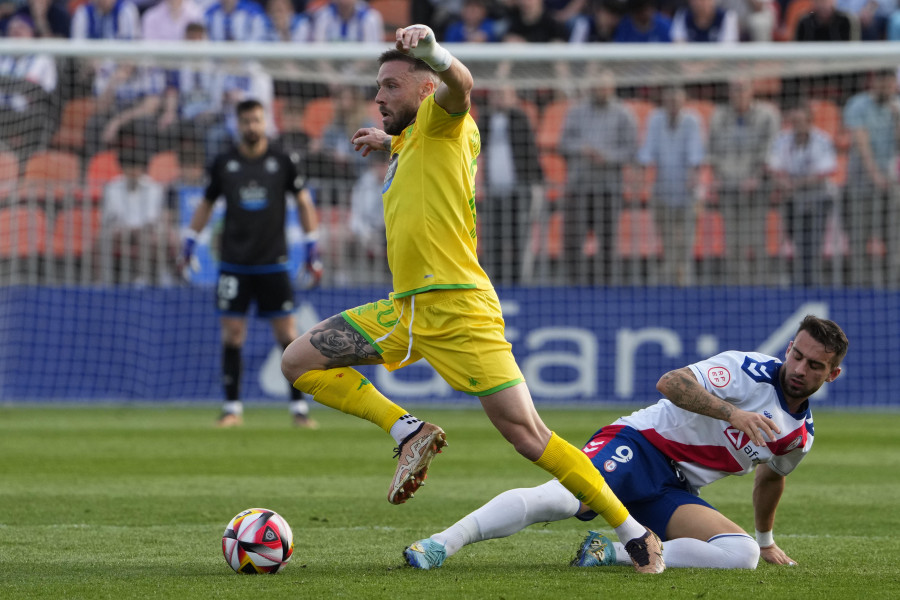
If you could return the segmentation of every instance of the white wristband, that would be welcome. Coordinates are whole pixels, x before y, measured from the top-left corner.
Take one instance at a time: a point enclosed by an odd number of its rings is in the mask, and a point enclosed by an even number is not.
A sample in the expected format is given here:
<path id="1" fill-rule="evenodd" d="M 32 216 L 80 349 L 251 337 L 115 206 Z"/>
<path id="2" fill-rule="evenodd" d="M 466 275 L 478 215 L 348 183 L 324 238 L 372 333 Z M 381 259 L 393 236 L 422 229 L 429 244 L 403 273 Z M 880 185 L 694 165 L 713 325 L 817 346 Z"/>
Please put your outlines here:
<path id="1" fill-rule="evenodd" d="M 427 30 L 427 34 L 423 39 L 419 41 L 418 45 L 410 50 L 410 55 L 421 60 L 427 64 L 437 72 L 442 72 L 448 70 L 452 64 L 453 58 L 449 51 L 442 47 L 436 40 L 434 33 L 429 27 L 422 25 L 414 25 L 409 28 L 421 28 Z"/>
<path id="2" fill-rule="evenodd" d="M 772 530 L 764 532 L 756 530 L 756 540 L 760 548 L 764 548 L 772 546 L 775 544 Z"/>
<path id="3" fill-rule="evenodd" d="M 319 233 L 318 229 L 312 231 L 306 232 L 305 231 L 303 235 L 306 242 L 319 241 Z"/>

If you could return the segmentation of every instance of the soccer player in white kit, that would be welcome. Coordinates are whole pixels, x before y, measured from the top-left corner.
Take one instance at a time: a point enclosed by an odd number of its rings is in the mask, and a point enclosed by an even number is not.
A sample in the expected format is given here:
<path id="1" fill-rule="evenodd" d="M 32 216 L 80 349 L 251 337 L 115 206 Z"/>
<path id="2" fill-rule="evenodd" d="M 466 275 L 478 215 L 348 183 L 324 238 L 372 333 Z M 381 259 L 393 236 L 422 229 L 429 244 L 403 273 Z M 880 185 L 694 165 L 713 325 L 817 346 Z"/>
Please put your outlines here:
<path id="1" fill-rule="evenodd" d="M 665 374 L 656 387 L 666 398 L 595 432 L 583 450 L 630 512 L 664 541 L 663 558 L 667 567 L 756 568 L 760 556 L 771 564 L 797 564 L 775 544 L 772 533 L 776 509 L 784 489 L 786 477 L 812 448 L 814 429 L 808 398 L 824 384 L 837 378 L 849 344 L 843 331 L 835 322 L 810 315 L 804 318 L 782 361 L 760 353 L 731 351 Z M 409 546 L 405 552 L 409 564 L 422 569 L 436 568 L 463 546 L 478 541 L 508 536 L 534 523 L 560 520 L 573 516 L 587 521 L 596 515 L 554 479 L 541 486 L 506 491 L 447 529 Z M 756 540 L 698 496 L 700 488 L 726 476 L 746 474 L 756 469 L 753 493 Z M 583 542 L 571 564 L 576 566 L 631 565 L 623 545 L 592 531 Z"/>

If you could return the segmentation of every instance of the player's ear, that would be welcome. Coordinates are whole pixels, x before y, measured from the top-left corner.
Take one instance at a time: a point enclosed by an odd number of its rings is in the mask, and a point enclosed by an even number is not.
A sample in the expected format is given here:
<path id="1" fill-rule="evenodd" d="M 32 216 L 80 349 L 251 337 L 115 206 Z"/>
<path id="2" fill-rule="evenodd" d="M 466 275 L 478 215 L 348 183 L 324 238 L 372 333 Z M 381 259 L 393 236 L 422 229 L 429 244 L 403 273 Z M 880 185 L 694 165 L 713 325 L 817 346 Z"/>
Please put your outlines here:
<path id="1" fill-rule="evenodd" d="M 825 381 L 829 383 L 834 381 L 842 372 L 842 367 L 838 366 L 831 371 Z"/>
<path id="2" fill-rule="evenodd" d="M 791 340 L 788 345 L 785 354 L 785 358 L 787 358 L 790 354 L 794 342 L 795 341 Z"/>

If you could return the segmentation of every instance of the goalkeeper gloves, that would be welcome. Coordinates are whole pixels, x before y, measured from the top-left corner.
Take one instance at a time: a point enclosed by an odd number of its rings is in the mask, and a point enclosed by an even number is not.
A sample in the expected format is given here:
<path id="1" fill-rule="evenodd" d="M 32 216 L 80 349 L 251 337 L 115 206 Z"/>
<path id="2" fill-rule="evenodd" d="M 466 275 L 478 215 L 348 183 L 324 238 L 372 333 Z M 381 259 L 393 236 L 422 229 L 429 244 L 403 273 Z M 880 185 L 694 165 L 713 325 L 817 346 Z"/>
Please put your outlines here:
<path id="1" fill-rule="evenodd" d="M 437 43 L 434 33 L 431 28 L 425 25 L 412 25 L 406 29 L 424 29 L 426 33 L 424 38 L 418 41 L 417 45 L 409 50 L 410 55 L 424 62 L 437 72 L 442 72 L 448 70 L 452 64 L 453 58 L 450 52 Z"/>
<path id="2" fill-rule="evenodd" d="M 307 290 L 312 289 L 318 286 L 321 280 L 323 273 L 323 265 L 319 256 L 318 243 L 318 232 L 306 232 L 305 253 L 305 262 L 301 269 L 298 279 L 300 283 L 301 288 Z"/>
<path id="3" fill-rule="evenodd" d="M 178 270 L 181 277 L 188 281 L 189 277 L 189 272 L 195 272 L 199 271 L 199 261 L 194 254 L 197 242 L 197 233 L 193 230 L 189 228 L 184 231 L 183 249 L 178 261 Z"/>

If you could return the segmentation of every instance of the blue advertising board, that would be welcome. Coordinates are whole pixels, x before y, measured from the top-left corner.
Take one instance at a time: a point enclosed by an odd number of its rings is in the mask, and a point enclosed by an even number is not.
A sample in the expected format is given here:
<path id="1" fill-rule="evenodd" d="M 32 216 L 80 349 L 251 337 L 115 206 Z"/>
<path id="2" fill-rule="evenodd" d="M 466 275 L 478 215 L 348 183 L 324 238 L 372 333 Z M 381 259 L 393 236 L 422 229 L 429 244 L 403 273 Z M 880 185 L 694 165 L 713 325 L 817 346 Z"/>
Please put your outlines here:
<path id="1" fill-rule="evenodd" d="M 844 328 L 851 343 L 842 376 L 819 395 L 822 403 L 839 407 L 899 407 L 897 366 L 900 353 L 900 293 L 889 291 L 830 290 L 819 292 L 754 288 L 548 288 L 499 288 L 509 339 L 535 399 L 541 403 L 651 403 L 659 396 L 654 387 L 661 374 L 725 350 L 759 351 L 781 358 L 801 318 L 809 312 L 833 319 Z M 15 286 L 0 289 L 0 399 L 30 401 L 208 400 L 221 398 L 219 330 L 212 287 L 142 288 L 74 288 Z M 267 322 L 252 318 L 244 356 L 243 396 L 250 401 L 287 398 L 288 388 L 280 372 L 281 348 L 276 345 Z M 469 397 L 450 389 L 423 360 L 392 374 L 377 366 L 363 369 L 381 391 L 400 402 L 458 402 Z M 297 316 L 301 331 L 341 310 L 387 296 L 385 289 L 321 289 L 297 294 Z"/>

